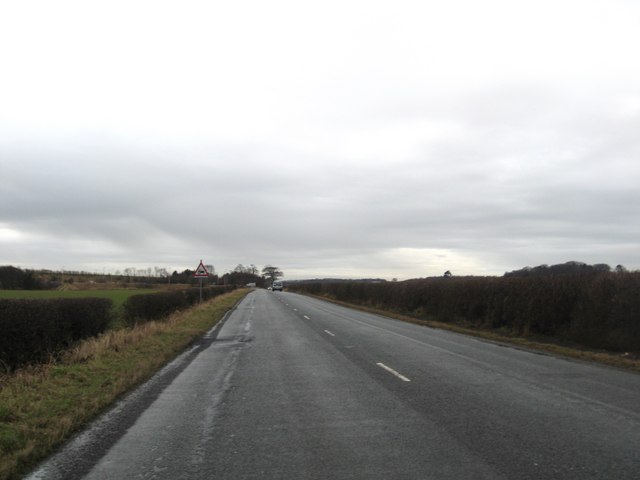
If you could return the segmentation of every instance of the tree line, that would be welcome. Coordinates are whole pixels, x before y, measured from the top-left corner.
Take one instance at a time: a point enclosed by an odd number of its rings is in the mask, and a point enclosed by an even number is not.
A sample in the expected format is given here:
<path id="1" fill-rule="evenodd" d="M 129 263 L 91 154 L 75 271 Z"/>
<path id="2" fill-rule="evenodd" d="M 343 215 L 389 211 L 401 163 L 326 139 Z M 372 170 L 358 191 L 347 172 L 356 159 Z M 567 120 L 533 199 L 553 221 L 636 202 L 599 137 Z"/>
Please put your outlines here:
<path id="1" fill-rule="evenodd" d="M 0 266 L 0 289 L 15 290 L 32 290 L 45 288 L 45 284 L 38 278 L 32 270 L 24 270 L 11 266 Z"/>
<path id="2" fill-rule="evenodd" d="M 194 277 L 195 270 L 187 269 L 180 272 L 176 270 L 169 274 L 165 268 L 132 269 L 125 269 L 123 274 L 118 275 L 68 271 L 58 272 L 47 270 L 25 270 L 12 266 L 0 266 L 0 289 L 11 290 L 29 290 L 54 289 L 64 284 L 71 284 L 79 282 L 135 284 L 180 284 L 193 285 L 199 283 L 199 279 Z M 217 274 L 212 266 L 207 266 L 210 274 L 205 283 L 211 285 L 241 285 L 254 284 L 258 287 L 267 287 L 276 279 L 283 276 L 281 269 L 269 264 L 260 270 L 253 264 L 246 266 L 238 264 L 234 269 L 221 275 Z"/>

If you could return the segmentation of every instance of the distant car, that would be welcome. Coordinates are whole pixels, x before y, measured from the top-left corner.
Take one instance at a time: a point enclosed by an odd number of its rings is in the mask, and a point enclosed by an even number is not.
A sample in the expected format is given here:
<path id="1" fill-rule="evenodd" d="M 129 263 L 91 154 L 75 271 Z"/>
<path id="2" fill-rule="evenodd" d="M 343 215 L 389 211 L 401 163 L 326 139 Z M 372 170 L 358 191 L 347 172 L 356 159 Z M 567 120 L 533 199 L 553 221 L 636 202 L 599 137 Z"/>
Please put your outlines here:
<path id="1" fill-rule="evenodd" d="M 282 281 L 279 281 L 277 280 L 273 282 L 272 286 L 272 290 L 275 291 L 282 291 L 283 289 L 283 285 Z"/>

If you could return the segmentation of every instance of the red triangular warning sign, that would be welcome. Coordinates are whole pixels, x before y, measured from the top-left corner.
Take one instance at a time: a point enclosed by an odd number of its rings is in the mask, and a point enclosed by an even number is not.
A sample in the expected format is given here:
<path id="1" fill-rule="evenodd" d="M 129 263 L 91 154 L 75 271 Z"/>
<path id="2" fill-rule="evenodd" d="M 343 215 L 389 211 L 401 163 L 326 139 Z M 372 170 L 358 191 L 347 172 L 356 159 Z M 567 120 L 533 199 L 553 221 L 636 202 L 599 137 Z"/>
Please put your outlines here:
<path id="1" fill-rule="evenodd" d="M 196 270 L 193 276 L 196 277 L 208 277 L 209 273 L 204 265 L 202 260 L 201 260 L 199 265 Z"/>

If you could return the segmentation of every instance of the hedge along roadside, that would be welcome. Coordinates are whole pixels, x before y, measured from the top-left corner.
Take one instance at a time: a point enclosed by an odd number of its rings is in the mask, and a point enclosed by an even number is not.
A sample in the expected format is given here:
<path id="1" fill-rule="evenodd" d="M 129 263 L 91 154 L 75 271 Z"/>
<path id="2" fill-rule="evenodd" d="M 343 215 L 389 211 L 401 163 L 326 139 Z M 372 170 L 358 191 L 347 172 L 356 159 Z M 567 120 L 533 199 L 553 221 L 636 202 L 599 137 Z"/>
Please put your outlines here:
<path id="1" fill-rule="evenodd" d="M 348 282 L 319 282 L 287 285 L 288 290 L 318 295 L 353 304 L 385 310 L 419 319 L 434 320 L 525 337 L 540 335 L 593 348 L 615 351 L 640 353 L 640 272 L 616 273 L 600 272 L 554 275 L 539 277 L 477 277 L 429 278 L 386 283 Z"/>
<path id="2" fill-rule="evenodd" d="M 198 303 L 200 299 L 200 290 L 195 288 L 182 290 L 147 294 L 133 295 L 126 300 L 123 305 L 125 322 L 130 326 L 152 320 L 159 319 L 176 311 Z M 221 286 L 217 287 L 207 287 L 202 289 L 202 297 L 203 301 L 208 300 L 220 295 L 233 291 L 237 287 L 233 286 Z"/>
<path id="3" fill-rule="evenodd" d="M 79 299 L 62 298 L 58 299 L 0 299 L 0 364 L 10 371 L 22 365 L 47 361 L 79 340 L 98 335 L 106 330 L 111 319 L 112 301 L 104 298 L 85 298 Z"/>

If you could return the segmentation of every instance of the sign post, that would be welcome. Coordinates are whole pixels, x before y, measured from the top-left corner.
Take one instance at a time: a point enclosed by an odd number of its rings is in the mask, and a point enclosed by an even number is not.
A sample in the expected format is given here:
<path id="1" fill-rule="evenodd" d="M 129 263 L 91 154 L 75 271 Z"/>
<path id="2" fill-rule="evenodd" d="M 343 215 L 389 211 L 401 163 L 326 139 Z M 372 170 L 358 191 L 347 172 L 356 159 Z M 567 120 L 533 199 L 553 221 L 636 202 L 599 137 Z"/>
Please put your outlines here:
<path id="1" fill-rule="evenodd" d="M 205 266 L 204 265 L 202 260 L 200 260 L 200 263 L 195 272 L 193 276 L 199 279 L 200 298 L 200 302 L 202 302 L 202 288 L 203 278 L 208 278 L 209 274 Z"/>

